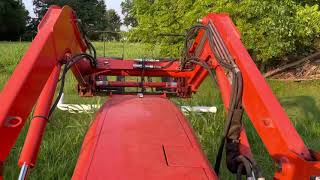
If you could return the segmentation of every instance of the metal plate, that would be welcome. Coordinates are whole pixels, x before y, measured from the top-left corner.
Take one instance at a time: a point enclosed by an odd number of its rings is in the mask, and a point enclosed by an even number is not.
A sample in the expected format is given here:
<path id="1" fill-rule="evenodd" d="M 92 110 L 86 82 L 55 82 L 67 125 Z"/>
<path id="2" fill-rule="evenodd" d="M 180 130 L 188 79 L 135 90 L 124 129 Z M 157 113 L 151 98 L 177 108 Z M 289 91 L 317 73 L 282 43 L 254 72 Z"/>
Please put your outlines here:
<path id="1" fill-rule="evenodd" d="M 91 127 L 84 141 L 80 156 L 74 174 L 73 179 L 173 179 L 217 179 L 214 174 L 196 139 L 188 122 L 183 115 L 175 105 L 165 98 L 153 96 L 145 96 L 142 98 L 135 96 L 114 96 L 102 107 Z"/>

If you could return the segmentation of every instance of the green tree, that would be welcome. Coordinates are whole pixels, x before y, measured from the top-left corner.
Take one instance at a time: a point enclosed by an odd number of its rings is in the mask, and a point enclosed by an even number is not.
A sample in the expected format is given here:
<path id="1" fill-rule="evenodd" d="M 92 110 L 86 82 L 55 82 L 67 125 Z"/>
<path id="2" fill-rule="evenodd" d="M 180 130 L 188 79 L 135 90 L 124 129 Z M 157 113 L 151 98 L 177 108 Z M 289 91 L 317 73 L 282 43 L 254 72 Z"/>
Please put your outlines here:
<path id="1" fill-rule="evenodd" d="M 131 29 L 130 35 L 130 39 L 136 41 L 148 42 L 153 43 L 157 43 L 161 44 L 161 55 L 170 57 L 174 56 L 176 57 L 180 56 L 181 47 L 183 38 L 179 37 L 167 37 L 161 36 L 161 34 L 184 33 L 187 28 L 192 20 L 185 21 L 185 15 L 189 12 L 192 7 L 193 3 L 192 1 L 182 0 L 159 0 L 155 1 L 151 0 L 133 0 L 133 9 L 135 16 L 138 22 L 138 26 Z"/>
<path id="2" fill-rule="evenodd" d="M 8 0 L 4 1 L 0 1 L 0 40 L 18 40 L 26 30 L 26 25 L 28 17 L 28 13 L 22 3 L 14 0 Z"/>
<path id="3" fill-rule="evenodd" d="M 26 41 L 31 41 L 35 36 L 37 32 L 37 27 L 38 23 L 37 18 L 33 18 L 28 16 L 27 20 L 25 33 L 23 34 L 22 39 Z"/>
<path id="4" fill-rule="evenodd" d="M 138 22 L 138 26 L 132 29 L 130 33 L 130 39 L 137 41 L 149 42 L 155 40 L 162 44 L 174 43 L 174 46 L 162 46 L 163 56 L 171 52 L 176 56 L 180 55 L 180 49 L 182 40 L 170 38 L 161 38 L 156 35 L 160 33 L 183 33 L 200 18 L 211 12 L 228 12 L 242 34 L 242 39 L 246 47 L 257 62 L 263 64 L 268 63 L 273 60 L 278 60 L 290 54 L 301 53 L 307 52 L 312 49 L 313 43 L 320 33 L 320 14 L 317 0 L 285 0 L 281 1 L 275 0 L 217 0 L 215 1 L 209 0 L 133 0 L 133 9 L 134 15 Z M 175 49 L 168 52 L 168 48 Z"/>
<path id="5" fill-rule="evenodd" d="M 295 0 L 296 3 L 299 3 L 303 5 L 312 5 L 310 6 L 318 4 L 319 6 L 320 2 L 319 0 Z"/>
<path id="6" fill-rule="evenodd" d="M 259 1 L 257 0 L 247 0 L 239 3 L 229 2 L 216 5 L 214 9 L 219 12 L 226 11 L 231 15 L 242 34 L 243 40 L 246 46 L 257 61 L 264 63 L 270 60 L 279 59 L 290 54 L 297 53 L 301 53 L 309 50 L 312 46 L 314 41 L 318 36 L 320 32 L 319 19 L 320 21 L 320 14 L 318 5 L 309 6 L 289 0 L 284 1 L 270 0 Z"/>
<path id="7" fill-rule="evenodd" d="M 105 34 L 105 38 L 107 38 L 109 40 L 119 40 L 120 38 L 120 33 L 119 35 L 121 25 L 122 25 L 120 16 L 117 13 L 114 9 L 108 9 L 106 13 L 106 20 L 108 24 L 107 25 L 106 29 L 104 29 L 108 32 Z"/>
<path id="8" fill-rule="evenodd" d="M 100 36 L 97 34 L 91 32 L 98 31 L 102 31 L 106 29 L 108 24 L 106 14 L 106 6 L 103 0 L 41 0 L 37 1 L 33 1 L 35 7 L 34 10 L 37 16 L 39 23 L 42 18 L 49 7 L 49 6 L 53 5 L 57 5 L 61 6 L 68 5 L 75 11 L 79 19 L 86 25 L 86 30 L 90 33 L 88 33 L 90 38 L 92 39 L 96 39 Z"/>
<path id="9" fill-rule="evenodd" d="M 123 24 L 126 25 L 128 27 L 135 27 L 139 24 L 138 23 L 135 17 L 133 9 L 133 1 L 131 0 L 126 0 L 122 2 L 121 1 L 121 6 L 123 17 L 124 15 Z"/>

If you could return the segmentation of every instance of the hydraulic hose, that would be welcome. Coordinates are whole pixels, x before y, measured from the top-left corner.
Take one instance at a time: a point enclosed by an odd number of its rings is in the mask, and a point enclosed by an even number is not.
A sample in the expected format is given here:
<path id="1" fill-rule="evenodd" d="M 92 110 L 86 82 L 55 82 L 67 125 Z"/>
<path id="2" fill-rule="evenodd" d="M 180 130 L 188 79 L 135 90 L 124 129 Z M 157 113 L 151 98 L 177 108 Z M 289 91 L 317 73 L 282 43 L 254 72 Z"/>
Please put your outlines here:
<path id="1" fill-rule="evenodd" d="M 253 171 L 251 167 L 253 168 L 258 177 L 262 177 L 260 170 L 257 165 L 253 160 L 247 160 L 250 158 L 246 158 L 240 155 L 239 144 L 239 139 L 241 130 L 243 110 L 242 105 L 243 84 L 243 80 L 241 72 L 235 62 L 232 58 L 227 59 L 223 59 L 215 49 L 215 42 L 213 28 L 210 24 L 206 25 L 196 25 L 190 28 L 187 33 L 185 42 L 184 46 L 184 56 L 181 62 L 181 68 L 184 69 L 187 63 L 191 63 L 199 65 L 205 68 L 209 73 L 209 75 L 215 79 L 211 68 L 207 64 L 207 66 L 196 57 L 190 54 L 189 49 L 191 49 L 192 43 L 189 42 L 194 37 L 196 32 L 203 29 L 207 36 L 210 48 L 215 58 L 220 65 L 231 73 L 231 92 L 228 112 L 223 135 L 222 134 L 220 146 L 216 157 L 215 170 L 217 175 L 219 175 L 220 166 L 222 158 L 223 150 L 226 143 L 227 163 L 228 169 L 232 172 L 237 174 L 241 172 L 241 176 L 243 167 L 246 172 L 247 177 L 251 177 Z M 225 55 L 226 58 L 230 56 Z"/>

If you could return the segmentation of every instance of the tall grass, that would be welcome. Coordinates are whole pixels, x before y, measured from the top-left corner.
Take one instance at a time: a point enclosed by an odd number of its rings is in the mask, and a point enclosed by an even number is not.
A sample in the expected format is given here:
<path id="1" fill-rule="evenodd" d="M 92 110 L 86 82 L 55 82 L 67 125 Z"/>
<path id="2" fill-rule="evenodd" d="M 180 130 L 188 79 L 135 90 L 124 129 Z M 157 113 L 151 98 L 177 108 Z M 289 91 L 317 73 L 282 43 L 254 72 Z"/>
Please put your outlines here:
<path id="1" fill-rule="evenodd" d="M 94 114 L 70 114 L 56 110 L 48 125 L 37 163 L 36 167 L 30 172 L 30 179 L 70 179 L 74 169 L 83 138 L 93 118 Z M 297 129 L 309 147 L 313 149 L 320 150 L 320 144 L 319 140 L 320 134 L 320 95 L 319 93 L 320 85 L 319 81 L 301 82 L 280 82 L 270 81 L 269 83 Z M 219 143 L 219 138 L 222 133 L 225 118 L 223 106 L 220 96 L 219 90 L 214 87 L 210 79 L 206 79 L 196 94 L 190 99 L 171 99 L 176 103 L 182 105 L 214 105 L 218 107 L 218 112 L 215 114 L 208 114 L 192 113 L 187 116 L 194 128 L 202 147 L 210 160 L 213 164 Z M 2 88 L 27 48 L 28 43 L 16 43 L 2 42 L 0 45 L 0 90 Z M 273 177 L 274 165 L 251 124 L 249 119 L 245 115 L 244 120 L 246 127 L 247 133 L 255 158 L 263 170 L 264 174 L 269 180 Z M 17 164 L 18 159 L 30 120 L 28 120 L 18 140 L 6 162 L 5 171 L 5 179 L 17 179 L 19 171 Z M 143 44 L 126 44 L 124 52 L 125 58 L 146 58 L 158 57 L 159 50 L 151 45 Z M 69 75 L 67 79 L 65 90 L 66 101 L 69 103 L 94 103 L 106 101 L 104 97 L 86 98 L 79 98 L 76 91 L 76 82 L 75 78 Z M 121 43 L 107 43 L 105 53 L 109 56 L 121 57 L 123 49 Z M 221 179 L 234 179 L 234 176 L 229 174 L 224 164 L 222 170 Z M 100 56 L 104 55 L 103 43 L 94 43 Z"/>

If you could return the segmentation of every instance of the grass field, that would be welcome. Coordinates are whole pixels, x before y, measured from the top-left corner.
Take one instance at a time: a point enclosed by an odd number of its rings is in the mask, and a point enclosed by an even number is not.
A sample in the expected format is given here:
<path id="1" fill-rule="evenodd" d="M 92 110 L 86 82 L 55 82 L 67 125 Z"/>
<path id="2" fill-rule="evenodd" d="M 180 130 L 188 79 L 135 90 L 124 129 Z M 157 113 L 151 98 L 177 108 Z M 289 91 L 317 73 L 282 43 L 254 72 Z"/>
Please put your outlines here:
<path id="1" fill-rule="evenodd" d="M 70 179 L 74 169 L 83 138 L 93 118 L 94 114 L 70 114 L 56 110 L 48 126 L 38 159 L 36 168 L 31 171 L 30 179 Z M 319 139 L 320 135 L 320 81 L 298 82 L 284 82 L 268 81 L 271 87 L 287 112 L 293 123 L 309 147 L 316 150 L 320 150 L 320 143 Z M 214 105 L 218 107 L 218 112 L 215 114 L 203 114 L 195 113 L 188 115 L 188 119 L 190 120 L 205 151 L 210 160 L 213 164 L 224 122 L 224 112 L 222 102 L 219 95 L 219 91 L 213 87 L 212 83 L 207 79 L 202 85 L 198 93 L 193 96 L 193 98 L 183 100 L 177 99 L 173 99 L 177 104 L 190 105 Z M 28 43 L 18 43 L 0 42 L 0 90 L 2 88 L 22 56 L 28 47 Z M 263 173 L 267 179 L 271 179 L 273 174 L 274 165 L 246 115 L 244 120 L 247 130 L 248 137 L 251 144 L 256 160 L 263 169 Z M 19 169 L 17 163 L 29 123 L 27 123 L 9 157 L 6 162 L 5 171 L 5 179 L 17 179 L 19 173 Z M 71 76 L 68 77 L 65 89 L 66 103 L 102 103 L 106 98 L 81 98 L 77 96 L 75 79 Z M 156 50 L 152 50 L 152 46 L 137 44 L 127 44 L 125 50 L 125 58 L 134 58 L 157 57 L 159 52 Z M 122 45 L 118 43 L 107 43 L 107 52 L 108 56 L 121 56 Z M 235 179 L 234 176 L 229 174 L 224 165 L 221 174 L 221 179 Z M 103 43 L 95 43 L 99 55 L 103 55 Z"/>

